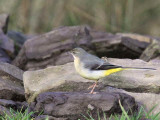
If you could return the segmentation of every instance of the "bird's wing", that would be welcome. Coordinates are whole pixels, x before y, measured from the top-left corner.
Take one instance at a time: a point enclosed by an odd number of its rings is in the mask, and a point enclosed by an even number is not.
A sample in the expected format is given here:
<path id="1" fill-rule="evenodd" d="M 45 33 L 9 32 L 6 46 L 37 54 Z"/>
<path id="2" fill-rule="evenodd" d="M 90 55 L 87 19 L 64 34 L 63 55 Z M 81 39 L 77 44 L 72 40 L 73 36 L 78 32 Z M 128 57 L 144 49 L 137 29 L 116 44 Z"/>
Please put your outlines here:
<path id="1" fill-rule="evenodd" d="M 85 64 L 85 68 L 89 68 L 91 70 L 107 70 L 117 68 L 122 68 L 122 66 L 119 66 L 108 63 L 104 62 L 106 63 L 93 62 L 92 62 Z"/>
<path id="2" fill-rule="evenodd" d="M 108 64 L 104 63 L 106 64 L 103 64 L 99 66 L 96 68 L 92 68 L 92 70 L 107 70 L 117 68 L 122 68 L 122 66 L 119 66 L 107 63 Z"/>
<path id="3" fill-rule="evenodd" d="M 106 70 L 116 68 L 123 68 L 120 66 L 114 65 L 107 62 L 101 59 L 96 56 L 89 54 L 86 56 L 84 56 L 86 57 L 82 59 L 83 63 L 84 63 L 84 67 L 89 69 L 92 70 Z"/>

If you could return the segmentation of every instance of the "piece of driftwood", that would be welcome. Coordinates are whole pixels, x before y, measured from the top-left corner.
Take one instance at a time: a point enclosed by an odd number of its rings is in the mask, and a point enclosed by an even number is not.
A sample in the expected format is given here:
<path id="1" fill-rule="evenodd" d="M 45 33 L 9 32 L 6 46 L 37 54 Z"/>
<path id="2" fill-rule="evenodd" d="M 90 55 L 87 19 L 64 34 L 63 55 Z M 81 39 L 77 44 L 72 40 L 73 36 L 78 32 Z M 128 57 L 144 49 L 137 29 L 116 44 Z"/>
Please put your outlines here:
<path id="1" fill-rule="evenodd" d="M 7 14 L 0 14 L 0 29 L 2 29 L 2 30 L 6 35 L 8 27 L 9 15 Z"/>
<path id="2" fill-rule="evenodd" d="M 73 59 L 70 55 L 69 57 L 68 51 L 78 46 L 82 47 L 88 51 L 90 51 L 100 57 L 105 56 L 109 57 L 124 58 L 138 58 L 146 47 L 150 44 L 150 37 L 134 34 L 113 34 L 105 32 L 96 31 L 87 26 L 73 26 L 71 27 L 62 27 L 55 29 L 52 31 L 45 34 L 34 37 L 26 41 L 23 46 L 17 57 L 13 62 L 13 64 L 25 70 L 33 69 L 39 69 L 44 68 L 51 65 L 57 65 L 64 64 L 73 60 Z"/>
<path id="3" fill-rule="evenodd" d="M 13 55 L 14 53 L 14 44 L 12 40 L 6 35 L 7 31 L 8 23 L 9 19 L 9 15 L 5 14 L 0 14 L 0 61 L 2 62 L 6 62 L 10 63 L 11 62 L 10 57 L 11 57 L 15 56 Z"/>
<path id="4" fill-rule="evenodd" d="M 147 47 L 140 57 L 140 59 L 145 60 L 143 61 L 148 61 L 157 57 L 160 56 L 160 42 L 154 39 L 151 44 Z"/>
<path id="5" fill-rule="evenodd" d="M 51 66 L 47 68 L 38 70 L 29 71 L 25 71 L 23 75 L 23 80 L 26 98 L 28 102 L 33 101 L 34 99 L 37 95 L 46 91 L 68 91 L 72 92 L 79 91 L 85 91 L 89 93 L 91 91 L 90 90 L 86 88 L 91 85 L 96 81 L 86 79 L 80 76 L 76 71 L 73 63 L 68 63 L 63 65 Z M 104 89 L 107 85 L 119 88 L 122 88 L 130 91 L 143 92 L 147 92 L 160 93 L 160 88 L 159 90 L 160 84 L 160 63 L 154 62 L 144 62 L 143 60 L 135 59 L 137 60 L 125 59 L 118 59 L 108 58 L 108 62 L 109 62 L 115 65 L 119 65 L 125 67 L 130 67 L 149 68 L 153 68 L 157 70 L 141 69 L 130 69 L 115 73 L 100 80 L 99 81 L 99 87 L 98 87 L 94 90 L 97 91 L 97 89 Z M 100 86 L 102 82 L 104 86 Z"/>
<path id="6" fill-rule="evenodd" d="M 136 52 L 140 55 L 143 51 L 148 45 L 150 43 L 151 43 L 152 38 L 150 37 L 137 34 L 125 33 L 119 33 L 116 35 L 121 35 L 122 36 L 121 40 L 122 38 L 122 44 L 126 46 L 128 48 Z"/>
<path id="7" fill-rule="evenodd" d="M 36 99 L 36 101 L 31 103 L 29 107 L 29 111 L 34 111 L 34 115 L 36 116 L 40 114 L 39 111 L 43 111 L 43 113 L 41 114 L 52 116 L 58 118 L 55 120 L 77 120 L 79 119 L 84 120 L 84 116 L 88 116 L 88 114 L 95 118 L 101 117 L 102 118 L 103 118 L 105 113 L 110 116 L 110 114 L 117 114 L 122 112 L 122 111 L 118 103 L 120 101 L 123 107 L 128 113 L 137 112 L 138 105 L 137 104 L 134 98 L 126 94 L 122 93 L 117 93 L 119 92 L 114 93 L 100 92 L 96 94 L 87 94 L 83 92 L 47 92 L 40 94 Z M 97 113 L 98 110 L 98 115 Z M 41 120 L 43 119 L 38 119 Z"/>

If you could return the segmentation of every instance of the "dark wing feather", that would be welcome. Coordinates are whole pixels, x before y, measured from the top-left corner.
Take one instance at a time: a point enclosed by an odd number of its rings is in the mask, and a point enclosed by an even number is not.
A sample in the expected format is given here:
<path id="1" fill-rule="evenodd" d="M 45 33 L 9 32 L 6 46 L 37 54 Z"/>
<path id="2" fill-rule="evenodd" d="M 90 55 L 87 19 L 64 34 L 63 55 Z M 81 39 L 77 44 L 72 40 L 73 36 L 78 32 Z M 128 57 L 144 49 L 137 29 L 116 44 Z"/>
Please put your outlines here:
<path id="1" fill-rule="evenodd" d="M 85 68 L 89 68 L 91 70 L 105 70 L 117 68 L 122 68 L 122 66 L 119 66 L 108 63 L 104 63 L 101 65 L 97 63 L 98 64 L 94 63 L 89 63 L 85 65 Z"/>
<path id="2" fill-rule="evenodd" d="M 94 69 L 91 70 L 107 70 L 117 68 L 122 68 L 122 66 L 120 66 L 109 64 L 106 64 L 102 65 Z"/>

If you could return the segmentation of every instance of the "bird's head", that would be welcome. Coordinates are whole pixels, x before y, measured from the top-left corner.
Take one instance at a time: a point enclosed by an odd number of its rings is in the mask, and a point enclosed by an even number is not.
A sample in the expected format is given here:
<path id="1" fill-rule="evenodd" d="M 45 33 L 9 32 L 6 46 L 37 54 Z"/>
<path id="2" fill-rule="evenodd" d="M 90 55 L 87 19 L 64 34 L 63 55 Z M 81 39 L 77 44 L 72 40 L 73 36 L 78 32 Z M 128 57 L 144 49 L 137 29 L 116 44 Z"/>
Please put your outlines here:
<path id="1" fill-rule="evenodd" d="M 74 59 L 75 57 L 79 57 L 79 58 L 87 53 L 86 52 L 84 49 L 80 48 L 74 48 L 74 49 L 69 52 L 73 55 Z"/>

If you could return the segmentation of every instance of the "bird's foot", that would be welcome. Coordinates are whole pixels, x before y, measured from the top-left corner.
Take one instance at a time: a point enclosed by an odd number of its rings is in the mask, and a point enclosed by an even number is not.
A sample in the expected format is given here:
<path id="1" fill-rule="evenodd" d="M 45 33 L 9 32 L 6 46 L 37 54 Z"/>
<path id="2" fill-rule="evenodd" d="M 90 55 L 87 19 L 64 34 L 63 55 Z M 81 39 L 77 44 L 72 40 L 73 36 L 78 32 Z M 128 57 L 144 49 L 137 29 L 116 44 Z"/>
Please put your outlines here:
<path id="1" fill-rule="evenodd" d="M 91 92 L 88 94 L 97 94 L 97 92 Z"/>
<path id="2" fill-rule="evenodd" d="M 90 92 L 88 93 L 83 93 L 86 94 L 97 94 L 99 92 L 91 92 L 93 93 Z"/>

